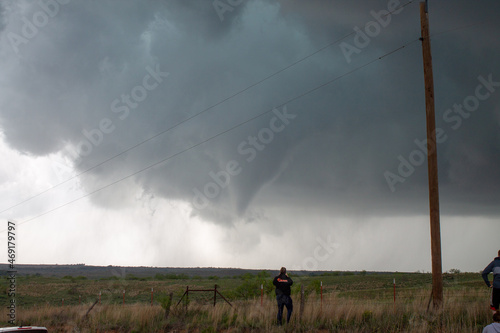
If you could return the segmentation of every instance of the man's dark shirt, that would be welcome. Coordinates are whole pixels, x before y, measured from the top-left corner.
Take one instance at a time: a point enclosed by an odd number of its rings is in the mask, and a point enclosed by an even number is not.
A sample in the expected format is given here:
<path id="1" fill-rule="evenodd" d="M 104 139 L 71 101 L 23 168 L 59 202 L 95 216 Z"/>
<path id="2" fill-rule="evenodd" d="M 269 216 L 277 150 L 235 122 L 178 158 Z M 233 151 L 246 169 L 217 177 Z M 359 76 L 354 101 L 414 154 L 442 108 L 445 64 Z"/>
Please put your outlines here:
<path id="1" fill-rule="evenodd" d="M 290 296 L 291 292 L 291 287 L 293 283 L 292 279 L 285 274 L 281 274 L 277 276 L 276 276 L 273 281 L 273 285 L 276 286 L 276 295 L 285 295 Z"/>

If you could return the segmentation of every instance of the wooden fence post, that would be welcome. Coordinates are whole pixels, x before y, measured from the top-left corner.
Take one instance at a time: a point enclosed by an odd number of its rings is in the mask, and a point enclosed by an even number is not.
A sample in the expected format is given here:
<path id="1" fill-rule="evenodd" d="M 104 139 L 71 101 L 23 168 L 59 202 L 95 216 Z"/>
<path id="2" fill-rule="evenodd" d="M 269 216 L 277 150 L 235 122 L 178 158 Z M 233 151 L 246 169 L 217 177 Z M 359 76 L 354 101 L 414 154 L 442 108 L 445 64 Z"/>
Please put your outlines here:
<path id="1" fill-rule="evenodd" d="M 263 284 L 261 284 L 261 301 L 260 299 L 261 303 L 260 301 L 261 304 L 259 305 L 263 306 Z"/>
<path id="2" fill-rule="evenodd" d="M 396 309 L 396 288 L 395 277 L 393 280 L 393 285 L 394 301 L 394 312 Z"/>
<path id="3" fill-rule="evenodd" d="M 300 302 L 299 317 L 301 321 L 302 319 L 303 314 L 304 310 L 305 303 L 304 296 L 304 288 L 303 284 L 301 284 L 300 297 Z"/>
<path id="4" fill-rule="evenodd" d="M 323 296 L 323 284 L 321 280 L 320 285 L 320 296 L 321 294 L 320 299 L 320 312 L 322 312 Z"/>
<path id="5" fill-rule="evenodd" d="M 169 318 L 168 317 L 170 312 L 171 303 L 172 304 L 173 293 L 172 291 L 169 295 L 169 299 L 166 305 L 165 310 L 165 320 Z"/>
<path id="6" fill-rule="evenodd" d="M 214 289 L 214 307 L 216 306 L 216 302 L 217 288 L 217 284 L 215 284 Z"/>

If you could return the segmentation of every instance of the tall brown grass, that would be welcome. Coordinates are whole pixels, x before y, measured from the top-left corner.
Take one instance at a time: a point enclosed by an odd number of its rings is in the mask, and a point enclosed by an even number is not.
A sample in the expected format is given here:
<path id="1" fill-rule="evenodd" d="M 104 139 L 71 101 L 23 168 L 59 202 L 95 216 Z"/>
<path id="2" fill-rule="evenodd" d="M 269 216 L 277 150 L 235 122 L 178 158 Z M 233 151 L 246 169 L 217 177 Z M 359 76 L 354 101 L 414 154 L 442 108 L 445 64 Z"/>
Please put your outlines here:
<path id="1" fill-rule="evenodd" d="M 294 309 L 291 323 L 281 328 L 276 325 L 276 301 L 270 297 L 264 298 L 262 306 L 260 299 L 234 302 L 232 307 L 225 303 L 213 304 L 192 302 L 188 305 L 172 306 L 169 317 L 165 319 L 164 310 L 158 305 L 143 304 L 123 305 L 96 305 L 86 317 L 84 316 L 91 304 L 72 306 L 42 306 L 17 309 L 18 323 L 47 326 L 50 332 L 279 332 L 285 330 L 291 332 L 458 332 L 481 332 L 482 328 L 491 322 L 491 312 L 488 307 L 488 295 L 485 291 L 463 289 L 446 291 L 443 307 L 439 311 L 428 310 L 429 290 L 417 289 L 399 295 L 395 303 L 390 299 L 384 298 L 342 297 L 337 293 L 325 294 L 321 303 L 319 296 L 313 293 L 307 297 L 301 314 L 299 296 L 294 296 Z"/>

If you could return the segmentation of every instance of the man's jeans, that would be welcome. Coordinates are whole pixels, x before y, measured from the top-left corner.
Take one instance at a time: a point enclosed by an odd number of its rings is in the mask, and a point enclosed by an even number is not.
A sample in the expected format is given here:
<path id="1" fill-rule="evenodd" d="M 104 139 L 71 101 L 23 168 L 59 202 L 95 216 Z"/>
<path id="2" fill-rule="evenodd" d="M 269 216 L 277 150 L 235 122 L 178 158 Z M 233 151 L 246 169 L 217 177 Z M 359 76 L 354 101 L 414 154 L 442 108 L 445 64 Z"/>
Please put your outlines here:
<path id="1" fill-rule="evenodd" d="M 278 312 L 277 317 L 278 325 L 282 324 L 283 312 L 285 305 L 287 309 L 287 323 L 289 323 L 290 319 L 293 309 L 293 303 L 291 297 L 286 295 L 277 295 L 276 297 L 278 308 Z"/>

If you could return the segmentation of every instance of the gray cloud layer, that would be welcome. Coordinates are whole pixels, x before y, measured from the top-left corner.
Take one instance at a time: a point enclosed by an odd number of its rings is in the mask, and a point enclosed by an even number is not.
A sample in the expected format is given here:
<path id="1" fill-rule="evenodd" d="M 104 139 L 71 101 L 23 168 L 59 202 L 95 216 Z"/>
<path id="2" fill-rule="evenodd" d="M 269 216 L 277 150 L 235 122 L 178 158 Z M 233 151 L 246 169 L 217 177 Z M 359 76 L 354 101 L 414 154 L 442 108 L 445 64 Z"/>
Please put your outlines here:
<path id="1" fill-rule="evenodd" d="M 22 36 L 27 23 L 43 10 L 37 2 L 13 1 L 5 2 L 1 40 L 2 71 L 0 101 L 0 124 L 8 143 L 17 150 L 36 156 L 63 150 L 82 172 L 210 107 L 330 43 L 375 20 L 370 11 L 386 10 L 390 1 L 345 3 L 338 1 L 244 1 L 224 13 L 222 22 L 211 1 L 167 1 L 157 2 L 75 1 L 61 1 L 35 35 L 13 47 L 13 35 Z M 347 63 L 339 43 L 132 150 L 96 168 L 81 178 L 86 191 L 93 191 L 206 140 L 268 110 L 293 115 L 285 122 L 271 112 L 138 174 L 125 186 L 111 187 L 92 196 L 95 204 L 119 208 L 131 185 L 143 188 L 152 195 L 192 202 L 193 212 L 217 223 L 230 223 L 236 219 L 265 219 L 260 207 L 312 206 L 321 214 L 395 216 L 427 213 L 426 162 L 414 168 L 403 182 L 393 183 L 393 192 L 383 174 L 387 171 L 397 175 L 401 159 L 419 158 L 417 141 L 426 138 L 421 50 L 418 42 L 294 101 L 290 100 L 420 37 L 418 4 L 414 3 L 404 8 Z M 485 87 L 479 77 L 499 83 L 500 73 L 497 66 L 499 25 L 495 20 L 500 12 L 497 1 L 447 1 L 431 6 L 431 25 L 433 34 L 466 25 L 471 26 L 432 37 L 436 99 L 437 123 L 446 137 L 438 146 L 442 209 L 445 214 L 498 215 L 499 158 L 500 86 Z M 477 102 L 477 111 L 447 112 L 457 104 Z M 482 100 L 469 98 L 482 83 Z M 355 45 L 353 34 L 342 41 Z M 226 187 L 227 169 L 234 171 Z M 195 197 L 198 189 L 205 197 Z"/>

